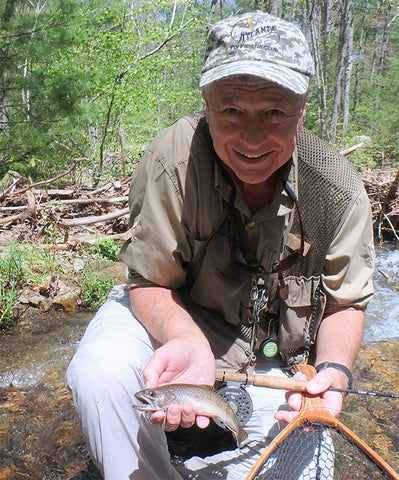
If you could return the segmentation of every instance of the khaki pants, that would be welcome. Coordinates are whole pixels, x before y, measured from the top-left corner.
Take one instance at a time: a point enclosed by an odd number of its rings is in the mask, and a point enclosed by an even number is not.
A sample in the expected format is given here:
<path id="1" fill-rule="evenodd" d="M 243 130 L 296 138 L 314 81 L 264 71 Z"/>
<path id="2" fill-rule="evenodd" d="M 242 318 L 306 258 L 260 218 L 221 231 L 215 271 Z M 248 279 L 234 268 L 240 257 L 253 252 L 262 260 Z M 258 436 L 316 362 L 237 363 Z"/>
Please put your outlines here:
<path id="1" fill-rule="evenodd" d="M 67 370 L 66 382 L 72 391 L 75 405 L 90 452 L 95 462 L 102 472 L 105 480 L 227 479 L 243 479 L 260 453 L 282 427 L 274 418 L 275 411 L 285 403 L 284 391 L 248 386 L 247 390 L 253 400 L 253 415 L 245 427 L 249 436 L 247 445 L 239 450 L 224 452 L 205 459 L 194 457 L 185 462 L 184 466 L 175 468 L 171 465 L 165 433 L 161 427 L 150 424 L 143 413 L 131 407 L 137 402 L 133 394 L 144 387 L 142 372 L 156 347 L 146 331 L 131 313 L 128 293 L 125 286 L 117 286 L 112 291 L 107 301 L 99 310 L 89 325 Z M 284 375 L 279 368 L 271 368 L 265 373 L 273 375 Z"/>

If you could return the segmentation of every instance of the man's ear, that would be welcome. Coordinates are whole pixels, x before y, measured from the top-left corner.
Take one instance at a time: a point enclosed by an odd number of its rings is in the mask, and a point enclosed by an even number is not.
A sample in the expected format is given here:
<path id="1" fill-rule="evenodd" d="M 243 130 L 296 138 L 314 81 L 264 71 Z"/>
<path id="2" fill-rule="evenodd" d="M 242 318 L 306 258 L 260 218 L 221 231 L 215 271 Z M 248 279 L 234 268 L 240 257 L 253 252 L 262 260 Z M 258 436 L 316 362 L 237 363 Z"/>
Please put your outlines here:
<path id="1" fill-rule="evenodd" d="M 208 121 L 208 110 L 209 112 L 208 103 L 208 99 L 207 97 L 205 88 L 202 88 L 202 94 L 205 104 L 205 116 Z"/>

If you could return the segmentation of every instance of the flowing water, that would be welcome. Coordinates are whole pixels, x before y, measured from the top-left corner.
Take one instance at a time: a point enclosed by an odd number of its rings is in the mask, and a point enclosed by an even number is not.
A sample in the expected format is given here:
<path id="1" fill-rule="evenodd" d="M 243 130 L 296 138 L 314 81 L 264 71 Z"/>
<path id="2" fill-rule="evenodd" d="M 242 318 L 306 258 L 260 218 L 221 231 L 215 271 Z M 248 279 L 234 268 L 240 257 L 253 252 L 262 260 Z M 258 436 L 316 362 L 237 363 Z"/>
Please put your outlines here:
<path id="1" fill-rule="evenodd" d="M 96 469 L 90 464 L 73 407 L 70 394 L 63 384 L 65 369 L 74 352 L 87 324 L 92 316 L 92 312 L 80 311 L 73 315 L 58 311 L 51 311 L 30 319 L 29 326 L 21 324 L 0 337 L 0 480 L 32 479 L 93 480 L 99 478 Z M 399 251 L 388 245 L 377 249 L 377 267 L 375 277 L 376 294 L 368 307 L 362 350 L 355 376 L 359 387 L 399 391 L 399 381 L 397 365 L 399 350 L 399 303 L 398 278 Z M 352 412 L 348 420 L 351 429 L 359 425 L 359 418 L 367 418 L 367 425 L 377 426 L 381 422 L 391 427 L 378 432 L 378 443 L 373 445 L 388 461 L 393 452 L 399 464 L 398 404 L 399 400 L 361 399 L 347 396 L 347 411 Z M 372 442 L 377 434 L 374 427 L 365 440 Z M 378 269 L 394 281 L 389 283 Z M 361 426 L 361 432 L 365 434 L 366 428 Z"/>
<path id="2" fill-rule="evenodd" d="M 393 245 L 386 244 L 376 249 L 376 270 L 374 276 L 374 281 L 375 295 L 370 302 L 366 311 L 366 319 L 363 339 L 363 343 L 369 343 L 374 341 L 387 340 L 399 338 L 399 249 L 395 249 Z M 381 272 L 388 276 L 392 281 L 387 280 Z"/>

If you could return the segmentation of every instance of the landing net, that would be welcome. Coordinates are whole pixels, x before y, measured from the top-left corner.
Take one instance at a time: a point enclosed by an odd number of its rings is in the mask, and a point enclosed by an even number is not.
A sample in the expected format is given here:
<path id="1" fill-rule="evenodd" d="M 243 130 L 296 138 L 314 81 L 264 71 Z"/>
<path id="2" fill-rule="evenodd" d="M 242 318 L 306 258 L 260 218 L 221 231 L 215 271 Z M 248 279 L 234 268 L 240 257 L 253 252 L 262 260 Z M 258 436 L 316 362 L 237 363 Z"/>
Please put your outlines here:
<path id="1" fill-rule="evenodd" d="M 375 452 L 349 429 L 330 413 L 323 405 L 319 396 L 314 397 L 305 394 L 304 406 L 300 412 L 271 443 L 261 455 L 247 476 L 245 480 L 349 480 L 356 479 L 363 480 L 376 479 L 399 480 L 399 475 Z M 308 380 L 313 376 L 315 372 L 312 366 L 301 366 L 300 370 L 307 375 Z"/>
<path id="2" fill-rule="evenodd" d="M 336 427 L 319 422 L 307 422 L 291 432 L 284 441 L 277 445 L 266 461 L 259 469 L 255 476 L 251 477 L 255 480 L 322 480 L 343 479 L 347 480 L 356 479 L 362 480 L 377 479 L 386 479 L 390 480 L 395 478 L 381 466 L 353 440 L 349 438 Z"/>

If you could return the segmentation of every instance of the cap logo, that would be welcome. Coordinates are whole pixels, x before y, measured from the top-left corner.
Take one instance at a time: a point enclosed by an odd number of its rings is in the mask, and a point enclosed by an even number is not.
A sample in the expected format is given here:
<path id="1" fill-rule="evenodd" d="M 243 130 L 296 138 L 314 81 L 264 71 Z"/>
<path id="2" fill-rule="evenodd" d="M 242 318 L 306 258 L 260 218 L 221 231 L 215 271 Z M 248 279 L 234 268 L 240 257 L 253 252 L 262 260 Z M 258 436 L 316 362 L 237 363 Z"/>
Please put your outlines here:
<path id="1" fill-rule="evenodd" d="M 264 25 L 258 24 L 258 22 L 251 17 L 247 17 L 245 21 L 239 21 L 233 26 L 231 34 L 231 38 L 235 41 L 239 43 L 244 43 L 250 40 L 253 40 L 267 36 L 269 37 L 267 41 L 271 44 L 278 43 L 280 38 L 275 25 Z"/>

